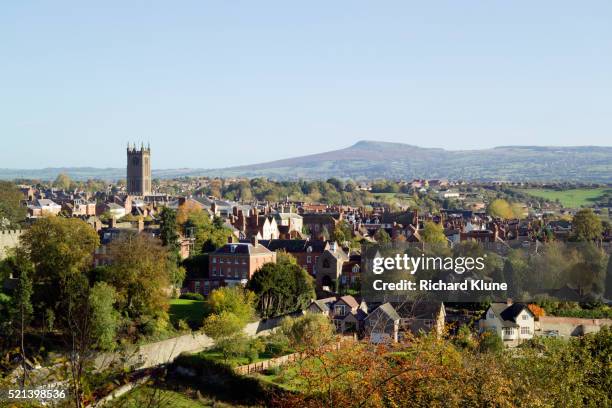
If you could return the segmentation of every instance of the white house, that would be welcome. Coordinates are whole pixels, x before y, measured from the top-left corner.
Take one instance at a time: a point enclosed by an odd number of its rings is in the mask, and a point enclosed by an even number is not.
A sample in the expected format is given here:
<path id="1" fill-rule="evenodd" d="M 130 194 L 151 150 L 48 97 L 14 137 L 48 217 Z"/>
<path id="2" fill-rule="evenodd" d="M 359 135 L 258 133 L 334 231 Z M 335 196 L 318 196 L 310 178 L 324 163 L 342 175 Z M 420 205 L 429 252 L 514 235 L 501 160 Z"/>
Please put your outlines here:
<path id="1" fill-rule="evenodd" d="M 506 303 L 492 303 L 486 313 L 485 318 L 480 320 L 480 328 L 482 331 L 489 330 L 495 332 L 504 342 L 508 346 L 516 345 L 522 341 L 530 339 L 534 336 L 535 326 L 534 316 L 525 303 L 514 303 L 510 300 Z"/>

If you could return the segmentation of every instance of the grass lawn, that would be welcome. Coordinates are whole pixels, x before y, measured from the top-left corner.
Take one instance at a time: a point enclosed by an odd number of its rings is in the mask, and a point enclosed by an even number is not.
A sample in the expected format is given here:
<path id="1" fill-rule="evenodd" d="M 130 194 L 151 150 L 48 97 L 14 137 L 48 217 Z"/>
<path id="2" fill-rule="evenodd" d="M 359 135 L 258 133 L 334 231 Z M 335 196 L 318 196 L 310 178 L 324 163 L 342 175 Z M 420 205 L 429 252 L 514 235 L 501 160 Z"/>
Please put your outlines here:
<path id="1" fill-rule="evenodd" d="M 571 189 L 560 191 L 549 189 L 529 189 L 517 189 L 517 191 L 537 197 L 548 199 L 554 201 L 558 199 L 564 207 L 571 208 L 578 208 L 582 206 L 592 206 L 597 199 L 607 192 L 612 191 L 607 188 L 579 189 Z"/>
<path id="2" fill-rule="evenodd" d="M 175 322 L 182 319 L 188 322 L 192 326 L 201 327 L 204 317 L 204 302 L 202 301 L 185 299 L 171 299 L 170 302 L 169 314 L 172 321 Z"/>

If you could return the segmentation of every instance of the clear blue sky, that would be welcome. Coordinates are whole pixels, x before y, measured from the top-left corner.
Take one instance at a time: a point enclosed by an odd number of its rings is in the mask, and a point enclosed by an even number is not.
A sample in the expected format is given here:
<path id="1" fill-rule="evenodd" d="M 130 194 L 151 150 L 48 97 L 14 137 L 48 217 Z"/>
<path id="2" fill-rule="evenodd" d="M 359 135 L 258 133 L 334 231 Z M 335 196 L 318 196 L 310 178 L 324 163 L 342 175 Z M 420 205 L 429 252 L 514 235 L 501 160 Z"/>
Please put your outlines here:
<path id="1" fill-rule="evenodd" d="M 154 168 L 202 167 L 211 168 L 253 163 L 342 148 L 362 139 L 393 141 L 449 149 L 478 148 L 512 144 L 561 145 L 612 145 L 612 1 L 331 1 L 127 1 L 98 2 L 4 1 L 0 15 L 0 168 L 39 168 L 49 166 L 123 167 L 127 140 L 151 142 Z"/>

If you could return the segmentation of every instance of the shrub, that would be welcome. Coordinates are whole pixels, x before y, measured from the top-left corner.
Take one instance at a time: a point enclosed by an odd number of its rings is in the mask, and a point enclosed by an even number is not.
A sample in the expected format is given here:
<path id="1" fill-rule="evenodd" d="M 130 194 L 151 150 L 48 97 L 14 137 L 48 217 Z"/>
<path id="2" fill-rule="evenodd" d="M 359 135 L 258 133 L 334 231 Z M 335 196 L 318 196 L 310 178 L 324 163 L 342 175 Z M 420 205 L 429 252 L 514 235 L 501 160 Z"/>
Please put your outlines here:
<path id="1" fill-rule="evenodd" d="M 202 301 L 204 300 L 204 296 L 202 294 L 190 292 L 185 293 L 181 294 L 179 298 L 182 299 L 193 300 Z"/>

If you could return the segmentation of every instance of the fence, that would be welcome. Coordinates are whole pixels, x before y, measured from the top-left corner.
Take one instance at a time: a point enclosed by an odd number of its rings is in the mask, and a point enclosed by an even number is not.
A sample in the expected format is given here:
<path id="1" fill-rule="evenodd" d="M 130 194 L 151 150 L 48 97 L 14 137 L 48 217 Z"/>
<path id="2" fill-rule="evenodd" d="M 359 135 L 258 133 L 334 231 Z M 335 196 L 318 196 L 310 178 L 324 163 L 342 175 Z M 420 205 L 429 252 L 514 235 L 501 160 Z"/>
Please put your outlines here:
<path id="1" fill-rule="evenodd" d="M 304 353 L 293 353 L 287 355 L 241 366 L 234 368 L 235 372 L 242 375 L 246 375 L 261 372 L 273 367 L 279 366 L 302 359 L 307 355 Z M 336 344 L 322 347 L 322 352 L 335 351 L 339 350 L 347 341 L 355 341 L 355 336 L 342 336 Z"/>

